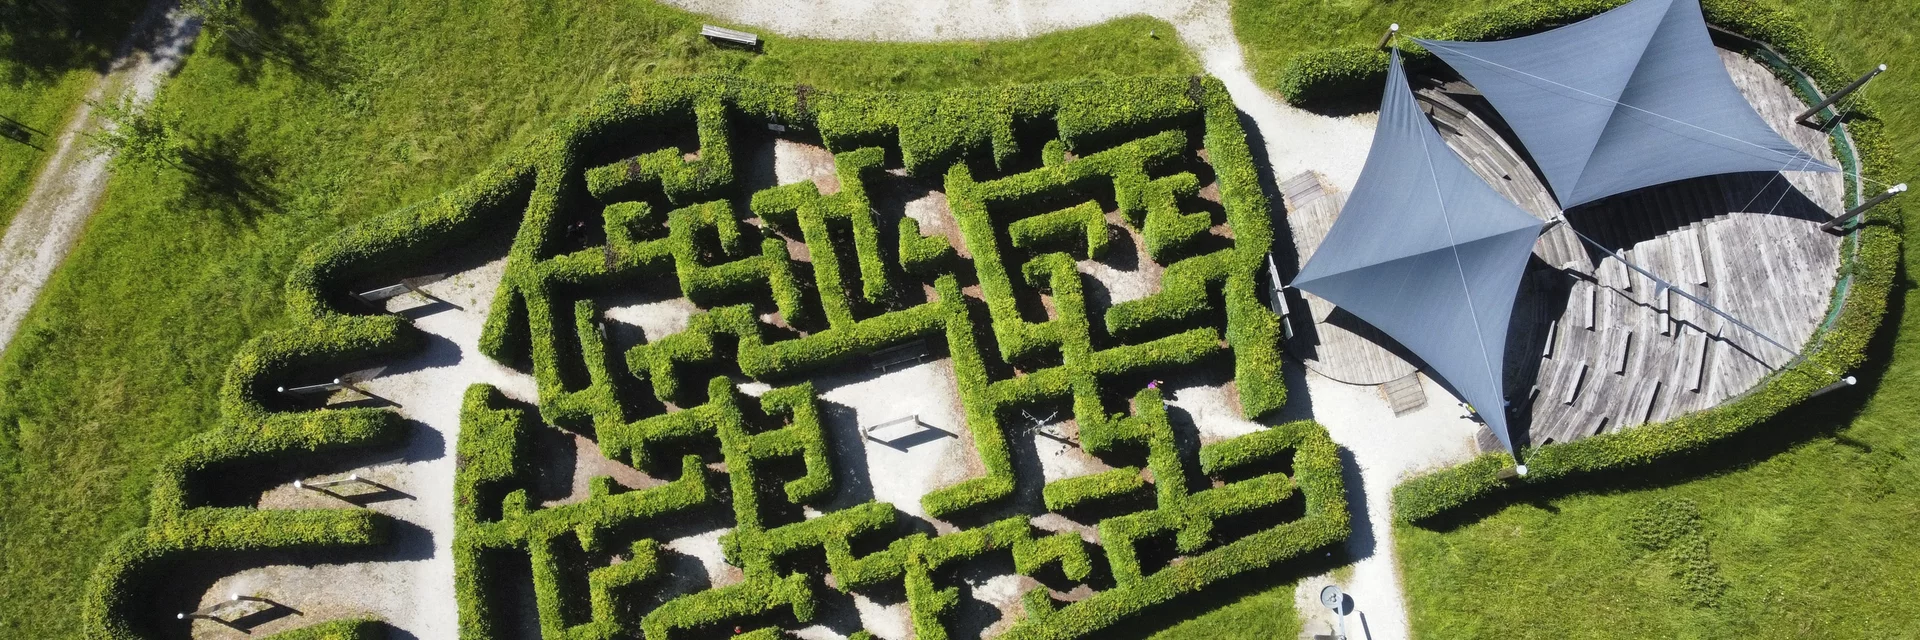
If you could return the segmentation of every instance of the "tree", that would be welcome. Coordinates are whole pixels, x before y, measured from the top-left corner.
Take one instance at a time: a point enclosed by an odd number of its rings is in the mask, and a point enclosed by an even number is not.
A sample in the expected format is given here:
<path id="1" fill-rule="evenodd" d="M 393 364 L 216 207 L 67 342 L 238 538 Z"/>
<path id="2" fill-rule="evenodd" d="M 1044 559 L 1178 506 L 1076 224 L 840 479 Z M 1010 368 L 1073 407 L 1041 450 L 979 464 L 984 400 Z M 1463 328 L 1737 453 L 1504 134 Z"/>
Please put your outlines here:
<path id="1" fill-rule="evenodd" d="M 115 164 L 162 164 L 180 169 L 189 142 L 179 128 L 180 117 L 168 111 L 148 108 L 135 102 L 129 95 L 116 102 L 94 104 L 94 110 L 108 125 L 89 135 L 95 149 L 113 153 Z"/>

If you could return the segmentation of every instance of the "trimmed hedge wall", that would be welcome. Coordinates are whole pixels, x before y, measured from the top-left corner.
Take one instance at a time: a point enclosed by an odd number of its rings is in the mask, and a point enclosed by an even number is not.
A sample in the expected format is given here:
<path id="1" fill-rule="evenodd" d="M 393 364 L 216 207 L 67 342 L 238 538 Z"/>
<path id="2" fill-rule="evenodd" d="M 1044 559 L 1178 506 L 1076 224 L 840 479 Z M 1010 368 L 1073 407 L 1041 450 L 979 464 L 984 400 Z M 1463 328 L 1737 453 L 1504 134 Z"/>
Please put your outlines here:
<path id="1" fill-rule="evenodd" d="M 1836 320 L 1811 340 L 1802 361 L 1769 377 L 1745 395 L 1714 408 L 1659 423 L 1524 451 L 1528 476 L 1508 478 L 1514 460 L 1504 452 L 1488 454 L 1466 464 L 1409 480 L 1394 489 L 1395 516 L 1410 523 L 1426 520 L 1471 503 L 1494 498 L 1512 488 L 1576 481 L 1583 476 L 1648 465 L 1688 455 L 1741 433 L 1801 401 L 1862 364 L 1867 343 L 1881 325 L 1900 256 L 1902 205 L 1895 199 L 1868 213 L 1846 245 L 1853 258 L 1839 274 L 1849 282 Z M 1812 34 L 1785 10 L 1734 0 L 1702 0 L 1706 18 L 1717 26 L 1769 44 L 1823 87 L 1836 88 L 1852 80 Z M 1304 54 L 1289 67 L 1281 90 L 1295 104 L 1339 97 L 1354 85 L 1376 89 L 1386 73 L 1385 57 L 1370 49 L 1343 49 Z M 1621 4 L 1623 0 L 1580 0 L 1572 3 L 1533 0 L 1466 17 L 1420 36 L 1458 40 L 1497 39 L 1535 32 L 1596 14 Z M 1846 127 L 1858 150 L 1863 174 L 1876 180 L 1893 181 L 1887 170 L 1898 165 L 1894 150 L 1885 139 L 1875 103 L 1859 98 Z"/>
<path id="2" fill-rule="evenodd" d="M 237 354 L 223 387 L 221 427 L 182 445 L 155 485 L 152 522 L 102 558 L 85 607 L 90 637 L 129 638 L 153 635 L 128 613 L 185 553 L 380 545 L 390 521 L 364 510 L 269 511 L 205 507 L 199 478 L 232 465 L 337 448 L 390 445 L 404 431 L 394 412 L 286 407 L 269 391 L 289 377 L 407 354 L 425 342 L 404 320 L 358 307 L 346 293 L 367 282 L 428 268 L 432 254 L 514 229 L 505 272 L 480 340 L 483 354 L 533 374 L 538 407 L 522 405 L 481 384 L 466 393 L 456 454 L 454 565 L 462 639 L 508 634 L 497 587 L 526 560 L 543 638 L 678 637 L 743 624 L 746 637 L 775 637 L 774 625 L 812 620 L 823 581 L 804 570 L 823 561 L 839 590 L 904 587 L 917 637 L 943 638 L 959 592 L 945 584 L 955 563 L 1005 551 L 1023 574 L 1092 579 L 1094 550 L 1076 534 L 1038 531 L 1021 515 L 939 536 L 908 532 L 891 505 L 870 502 L 798 519 L 799 506 L 822 504 L 836 489 L 830 450 L 812 385 L 791 380 L 909 340 L 944 338 L 984 475 L 925 495 L 920 508 L 937 519 L 973 515 L 1006 502 L 1015 485 L 1005 415 L 1036 403 L 1069 400 L 1091 448 L 1111 457 L 1145 449 L 1156 508 L 1112 519 L 1108 561 L 1127 576 L 1123 586 L 1058 610 L 1035 596 L 1029 634 L 1090 633 L 1174 595 L 1336 542 L 1348 532 L 1336 458 L 1323 430 L 1304 422 L 1274 429 L 1294 456 L 1294 477 L 1271 473 L 1195 492 L 1156 390 L 1138 394 L 1126 412 L 1105 405 L 1113 384 L 1142 385 L 1142 375 L 1230 356 L 1246 416 L 1265 414 L 1285 403 L 1278 362 L 1278 320 L 1257 299 L 1261 257 L 1272 240 L 1268 210 L 1236 112 L 1218 80 L 1143 77 L 929 94 L 832 93 L 705 76 L 622 87 L 460 189 L 357 226 L 309 249 L 288 279 L 292 329 L 262 336 Z M 1107 313 L 1114 338 L 1097 341 L 1072 250 L 1093 259 L 1110 245 L 1104 193 L 1174 277 L 1159 295 Z M 603 453 L 667 481 L 638 491 L 596 477 L 585 501 L 541 507 L 530 498 L 532 438 L 543 422 L 593 433 Z M 817 132 L 834 153 L 839 191 L 825 195 L 810 181 L 741 195 L 733 123 L 771 122 Z M 746 576 L 732 585 L 644 606 L 664 570 L 656 524 L 732 518 L 721 549 Z M 681 332 L 622 350 L 606 340 L 597 296 L 650 282 L 668 283 L 703 308 Z M 892 156 L 913 176 L 943 176 L 969 259 L 907 218 L 889 228 L 866 192 Z M 1047 486 L 1048 500 L 1065 506 L 1148 488 L 1136 469 Z M 1181 210 L 1201 185 L 1187 165 L 1211 163 L 1232 240 L 1198 254 L 1212 214 Z M 1270 509 L 1301 494 L 1308 516 L 1234 541 L 1215 531 L 1215 521 Z M 1126 563 L 1137 537 L 1174 530 L 1191 561 L 1161 571 Z M 616 161 L 611 144 L 670 127 L 693 127 L 698 149 L 663 148 Z M 1060 137 L 1028 150 L 1013 130 L 1050 118 Z M 739 393 L 730 371 L 780 384 L 755 400 Z M 1019 300 L 1039 292 L 1053 301 L 1046 320 L 1023 319 Z M 356 622 L 313 627 L 317 637 L 376 628 Z M 981 284 L 978 299 L 962 291 L 963 280 Z M 1025 368 L 1008 378 L 997 358 Z M 1041 167 L 1013 172 L 1036 152 Z M 599 223 L 600 234 L 578 234 L 581 223 Z M 788 250 L 805 245 L 804 266 Z"/>
<path id="3" fill-rule="evenodd" d="M 959 592 L 936 579 L 942 566 L 1004 550 L 1022 573 L 1047 571 L 1084 581 L 1093 568 L 1086 544 L 1073 534 L 1041 534 L 1021 516 L 942 536 L 903 533 L 891 506 L 872 502 L 785 524 L 769 515 L 825 498 L 832 489 L 831 466 L 809 386 L 779 387 L 748 404 L 729 377 L 687 378 L 725 364 L 752 379 L 785 380 L 910 340 L 945 337 L 971 436 L 986 473 L 924 496 L 920 508 L 934 518 L 954 518 L 1002 503 L 1013 492 L 1015 471 L 1002 416 L 1036 403 L 1070 399 L 1090 451 L 1115 456 L 1145 449 L 1158 509 L 1114 519 L 1113 540 L 1128 541 L 1162 527 L 1179 531 L 1182 551 L 1223 563 L 1177 580 L 1130 565 L 1133 543 L 1108 545 L 1109 562 L 1130 577 L 1097 607 L 1046 608 L 1047 618 L 1095 629 L 1085 611 L 1109 623 L 1168 596 L 1158 591 L 1134 597 L 1132 583 L 1182 593 L 1236 572 L 1234 554 L 1261 554 L 1260 567 L 1338 541 L 1348 531 L 1335 457 L 1322 429 L 1304 422 L 1272 431 L 1285 444 L 1262 461 L 1294 453 L 1299 477 L 1269 474 L 1192 492 L 1157 391 L 1135 397 L 1132 415 L 1110 413 L 1102 390 L 1117 381 L 1231 352 L 1245 414 L 1256 417 L 1285 403 L 1278 358 L 1279 322 L 1256 296 L 1263 256 L 1272 239 L 1268 209 L 1233 105 L 1215 80 L 1153 78 L 917 95 L 804 93 L 733 80 L 634 88 L 555 135 L 575 136 L 697 123 L 701 150 L 666 149 L 585 171 L 591 204 L 551 185 L 578 168 L 562 155 L 538 156 L 533 194 L 488 325 L 486 354 L 505 363 L 527 363 L 540 389 L 539 413 L 546 421 L 592 428 L 603 454 L 675 482 L 642 492 L 601 491 L 585 503 L 531 510 L 516 465 L 530 413 L 470 397 L 463 450 L 461 576 L 485 576 L 499 551 L 526 555 L 533 563 L 544 635 L 559 638 L 634 634 L 665 639 L 744 622 L 749 634 L 769 633 L 768 621 L 809 621 L 821 583 L 794 572 L 797 563 L 823 559 L 840 591 L 902 584 L 919 638 L 942 638 Z M 709 122 L 759 119 L 817 130 L 834 155 L 839 191 L 825 195 L 811 180 L 724 199 L 704 183 L 675 193 L 666 182 L 722 155 L 728 131 Z M 621 591 L 656 576 L 649 539 L 608 538 L 638 517 L 684 517 L 729 504 L 734 529 L 721 539 L 726 558 L 746 574 L 738 584 L 668 601 L 637 620 L 621 614 Z M 1104 322 L 1121 343 L 1097 348 L 1075 259 L 1100 257 L 1112 238 L 1097 195 L 1109 187 L 1121 218 L 1140 232 L 1151 258 L 1169 263 L 1163 293 L 1110 309 Z M 614 354 L 598 329 L 597 294 L 639 280 L 668 280 L 704 309 L 680 332 Z M 889 233 L 865 192 L 895 147 L 909 175 L 944 175 L 949 203 L 970 259 L 905 217 Z M 1192 256 L 1213 216 L 1180 209 L 1201 185 L 1181 164 L 1197 162 L 1202 147 L 1214 168 L 1232 244 Z M 1148 488 L 1137 467 L 1046 486 L 1049 506 L 1066 508 Z M 1274 507 L 1304 492 L 1310 517 L 1256 536 L 1257 544 L 1216 538 L 1213 522 Z M 603 210 L 607 247 L 579 247 L 556 241 L 567 210 Z M 588 572 L 584 596 L 567 563 L 575 547 L 598 549 L 631 543 L 629 560 Z M 1008 173 L 1025 153 L 1013 129 L 1049 117 L 1062 135 L 1039 150 L 1040 168 Z M 493 637 L 484 592 L 462 589 L 474 623 L 462 626 L 466 638 Z M 590 505 L 642 494 L 660 496 L 660 508 L 622 509 L 589 518 Z M 643 390 L 681 409 L 649 415 L 621 400 Z M 1030 321 L 1019 308 L 1036 291 L 1052 300 L 1047 319 Z M 696 492 L 712 463 L 725 464 L 727 488 Z M 964 294 L 956 272 L 971 266 L 980 297 Z M 993 357 L 1029 369 L 996 380 Z M 764 469 L 781 460 L 792 476 L 776 484 Z M 862 555 L 855 540 L 892 540 Z M 804 269 L 788 253 L 793 244 L 807 247 Z M 770 330 L 767 317 L 805 333 Z"/>

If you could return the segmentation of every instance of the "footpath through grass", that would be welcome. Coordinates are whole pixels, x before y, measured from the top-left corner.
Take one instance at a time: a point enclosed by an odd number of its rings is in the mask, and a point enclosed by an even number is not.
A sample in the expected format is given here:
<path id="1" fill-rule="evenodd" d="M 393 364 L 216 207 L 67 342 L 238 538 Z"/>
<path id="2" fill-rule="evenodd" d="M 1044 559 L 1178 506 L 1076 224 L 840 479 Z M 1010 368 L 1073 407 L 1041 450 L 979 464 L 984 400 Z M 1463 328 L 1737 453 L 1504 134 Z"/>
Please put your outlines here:
<path id="1" fill-rule="evenodd" d="M 1397 535 L 1416 636 L 1429 638 L 1816 637 L 1879 638 L 1920 637 L 1920 528 L 1920 439 L 1913 424 L 1920 407 L 1920 301 L 1911 283 L 1920 233 L 1909 227 L 1904 279 L 1888 319 L 1893 336 L 1875 351 L 1875 386 L 1852 397 L 1830 396 L 1781 416 L 1772 427 L 1670 475 L 1507 507 L 1477 521 L 1447 531 L 1401 526 Z M 1786 2 L 1850 70 L 1887 62 L 1893 70 L 1870 86 L 1897 148 L 1908 150 L 1900 176 L 1920 176 L 1920 83 L 1920 6 L 1905 0 L 1794 0 Z M 1268 86 L 1290 56 L 1308 48 L 1375 43 L 1386 24 L 1427 25 L 1498 4 L 1491 2 L 1311 2 L 1300 0 L 1234 0 L 1236 26 L 1256 75 Z"/>
<path id="2" fill-rule="evenodd" d="M 22 203 L 38 171 L 52 155 L 57 136 L 95 81 L 119 41 L 125 36 L 145 3 L 135 0 L 76 0 L 56 3 L 25 0 L 0 0 L 0 232 L 4 229 Z"/>
<path id="3" fill-rule="evenodd" d="M 403 3 L 277 0 L 255 15 L 281 37 L 251 51 L 203 44 L 159 96 L 155 107 L 181 114 L 200 162 L 189 170 L 136 168 L 118 172 L 88 230 L 0 363 L 0 526 L 0 638 L 66 638 L 79 632 L 72 610 L 102 548 L 145 520 L 144 504 L 155 461 L 175 443 L 214 424 L 217 388 L 232 352 L 246 339 L 282 324 L 281 286 L 287 268 L 303 247 L 360 219 L 423 199 L 461 183 L 501 154 L 528 141 L 614 83 L 642 75 L 722 71 L 825 88 L 922 89 L 1050 80 L 1101 74 L 1193 74 L 1199 66 L 1174 40 L 1146 37 L 1166 24 L 1136 18 L 1022 41 L 979 44 L 859 44 L 768 38 L 763 54 L 717 49 L 697 36 L 700 17 L 637 0 L 483 0 Z"/>

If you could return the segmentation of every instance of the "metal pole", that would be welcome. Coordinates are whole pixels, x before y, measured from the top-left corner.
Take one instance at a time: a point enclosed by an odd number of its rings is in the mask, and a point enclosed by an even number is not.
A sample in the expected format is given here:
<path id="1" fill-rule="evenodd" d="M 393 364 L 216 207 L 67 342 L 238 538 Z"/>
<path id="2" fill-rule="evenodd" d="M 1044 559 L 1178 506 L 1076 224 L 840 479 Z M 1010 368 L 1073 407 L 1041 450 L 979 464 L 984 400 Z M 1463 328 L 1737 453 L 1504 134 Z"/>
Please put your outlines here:
<path id="1" fill-rule="evenodd" d="M 1907 190 L 1907 185 L 1903 183 L 1893 186 L 1884 192 L 1853 208 L 1833 220 L 1821 225 L 1820 230 L 1830 232 L 1888 199 Z"/>
<path id="2" fill-rule="evenodd" d="M 1398 23 L 1392 23 L 1389 28 L 1380 41 L 1377 48 L 1382 50 L 1386 50 L 1399 29 Z"/>
<path id="3" fill-rule="evenodd" d="M 1857 384 L 1857 379 L 1852 376 L 1847 376 L 1834 383 L 1812 393 L 1809 397 L 1816 397 Z"/>
<path id="4" fill-rule="evenodd" d="M 1820 112 L 1863 86 L 1877 75 L 1887 70 L 1887 65 L 1882 64 L 1862 76 L 1851 84 L 1829 96 L 1797 117 L 1795 122 L 1806 123 Z"/>

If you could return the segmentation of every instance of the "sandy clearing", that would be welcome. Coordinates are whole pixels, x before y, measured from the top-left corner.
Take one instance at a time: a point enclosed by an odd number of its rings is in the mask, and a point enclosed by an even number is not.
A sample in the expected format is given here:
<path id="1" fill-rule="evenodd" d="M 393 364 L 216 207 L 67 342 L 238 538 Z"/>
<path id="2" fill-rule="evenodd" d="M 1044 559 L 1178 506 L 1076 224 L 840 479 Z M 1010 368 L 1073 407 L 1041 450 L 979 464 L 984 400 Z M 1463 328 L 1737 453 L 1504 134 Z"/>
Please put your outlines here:
<path id="1" fill-rule="evenodd" d="M 897 510 L 918 518 L 926 518 L 919 499 L 931 490 L 955 484 L 980 472 L 977 457 L 961 406 L 950 359 L 940 359 L 870 377 L 831 374 L 815 378 L 824 425 L 832 445 L 837 477 L 842 485 L 832 504 L 822 507 L 829 511 L 871 500 L 892 503 Z M 863 428 L 905 418 L 917 418 L 925 430 L 885 443 L 861 436 Z"/>
<path id="2" fill-rule="evenodd" d="M 95 152 L 87 142 L 87 135 L 113 126 L 92 116 L 92 104 L 113 102 L 129 96 L 139 106 L 151 101 L 161 83 L 177 68 L 200 30 L 200 21 L 175 11 L 174 0 L 153 0 L 120 46 L 106 73 L 88 91 L 73 117 L 58 134 L 53 154 L 36 178 L 19 211 L 0 238 L 0 353 L 10 343 L 40 292 L 79 237 L 104 192 L 110 172 L 111 154 Z"/>

